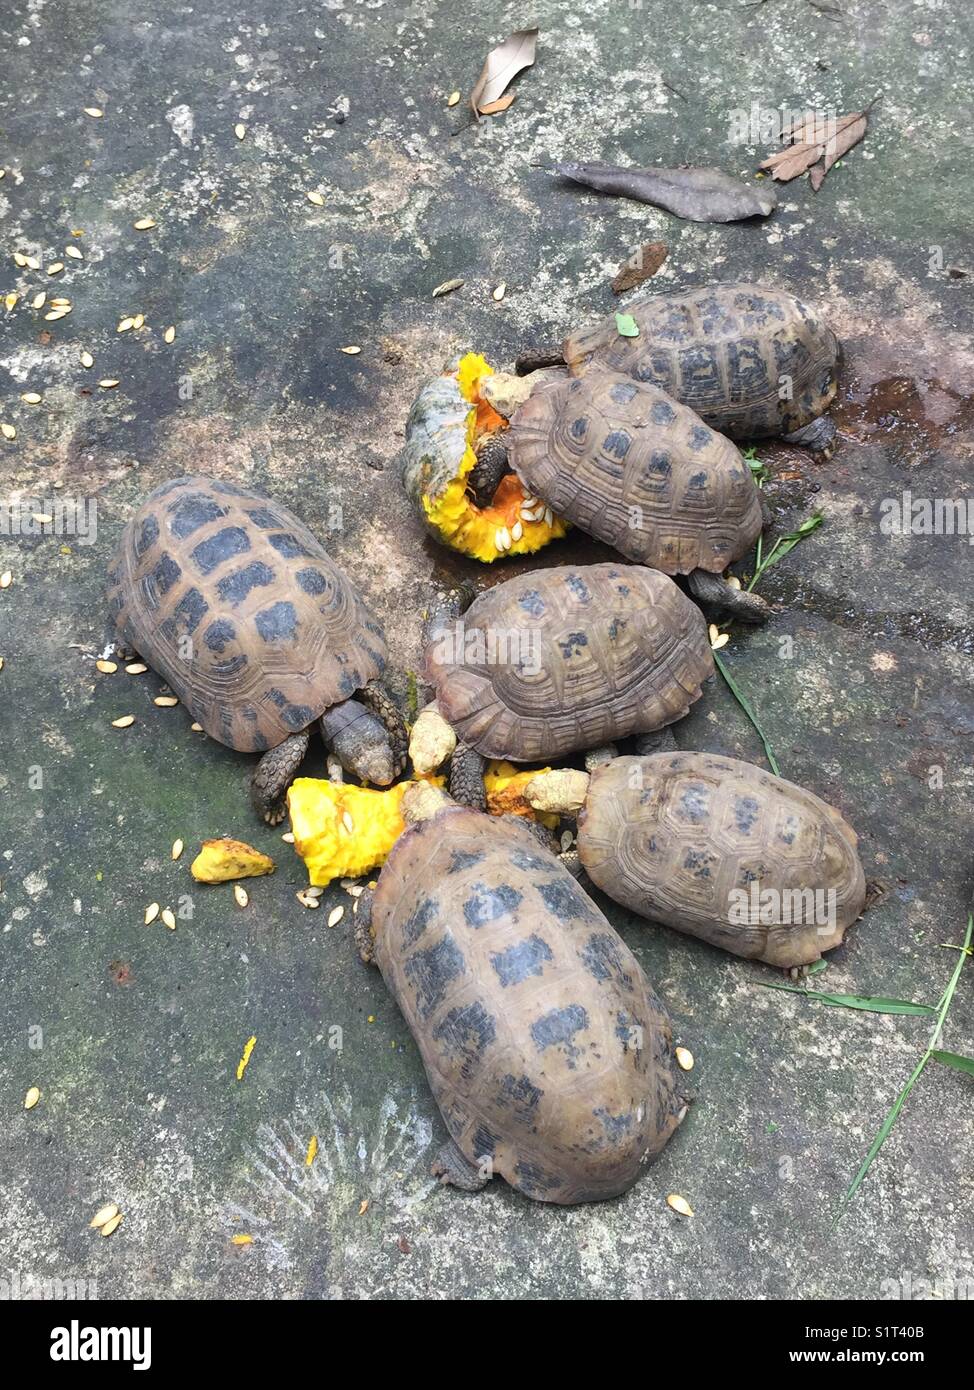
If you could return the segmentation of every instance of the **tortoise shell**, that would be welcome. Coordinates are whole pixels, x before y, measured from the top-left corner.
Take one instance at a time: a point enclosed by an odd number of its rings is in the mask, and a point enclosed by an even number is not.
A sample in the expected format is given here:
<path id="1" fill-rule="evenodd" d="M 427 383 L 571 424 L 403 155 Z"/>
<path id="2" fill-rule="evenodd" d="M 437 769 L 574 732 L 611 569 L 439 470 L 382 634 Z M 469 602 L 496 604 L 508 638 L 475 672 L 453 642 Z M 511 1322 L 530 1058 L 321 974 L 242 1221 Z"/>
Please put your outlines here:
<path id="1" fill-rule="evenodd" d="M 384 670 L 387 650 L 383 631 L 359 593 L 311 533 L 289 510 L 259 493 L 228 482 L 202 477 L 181 477 L 152 491 L 126 525 L 109 570 L 107 597 L 118 635 L 161 674 L 209 736 L 240 751 L 267 750 L 313 722 L 325 709 L 349 697 Z"/>
<path id="2" fill-rule="evenodd" d="M 499 584 L 475 600 L 461 622 L 440 632 L 427 646 L 426 663 L 440 709 L 462 739 L 486 756 L 533 763 L 661 727 L 684 716 L 714 669 L 706 623 L 700 611 L 666 575 L 643 567 L 603 562 L 596 565 L 539 570 Z"/>
<path id="3" fill-rule="evenodd" d="M 847 928 L 859 917 L 865 903 L 865 882 L 854 831 L 838 812 L 812 793 L 744 761 L 707 753 L 681 753 L 618 758 L 595 771 L 579 821 L 578 848 L 581 861 L 594 883 L 630 910 L 743 956 L 786 968 L 809 964 L 842 941 Z"/>
<path id="4" fill-rule="evenodd" d="M 788 293 L 752 284 L 732 284 L 651 297 L 626 307 L 640 328 L 638 337 L 620 336 L 615 315 L 566 339 L 563 352 L 572 375 L 582 375 L 591 369 L 618 371 L 657 386 L 699 414 L 712 427 L 733 438 L 754 438 L 791 433 L 828 411 L 837 389 L 838 339 L 814 310 Z"/>
<path id="5" fill-rule="evenodd" d="M 501 1175 L 509 1184 L 534 1199 L 564 1204 L 613 1197 L 630 1188 L 644 1163 L 660 1151 L 679 1121 L 683 1102 L 677 1097 L 668 1017 L 632 954 L 566 869 L 521 826 L 465 808 L 452 807 L 411 828 L 398 839 L 379 877 L 372 910 L 376 962 L 416 1041 L 438 1107 L 453 1139 L 469 1161 Z"/>
<path id="6" fill-rule="evenodd" d="M 511 461 L 526 488 L 571 522 L 633 559 L 673 575 L 698 568 L 717 573 L 749 549 L 762 530 L 760 495 L 749 468 L 736 446 L 659 388 L 613 372 L 593 372 L 582 378 L 565 379 L 540 386 L 514 415 L 509 433 Z"/>

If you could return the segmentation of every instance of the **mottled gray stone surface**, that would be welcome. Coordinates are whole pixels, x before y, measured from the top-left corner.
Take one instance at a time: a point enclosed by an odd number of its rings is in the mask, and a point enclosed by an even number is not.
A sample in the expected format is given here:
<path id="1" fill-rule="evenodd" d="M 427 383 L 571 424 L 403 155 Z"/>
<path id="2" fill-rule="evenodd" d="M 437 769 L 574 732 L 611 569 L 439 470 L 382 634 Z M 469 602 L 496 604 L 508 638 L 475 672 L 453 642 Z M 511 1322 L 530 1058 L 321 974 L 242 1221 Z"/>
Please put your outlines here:
<path id="1" fill-rule="evenodd" d="M 928 1035 L 926 1020 L 833 1010 L 759 987 L 775 976 L 606 907 L 670 1006 L 679 1040 L 694 1051 L 696 1101 L 681 1132 L 627 1198 L 597 1208 L 546 1210 L 497 1185 L 472 1199 L 434 1185 L 426 1169 L 443 1133 L 413 1045 L 379 978 L 355 959 L 348 920 L 326 929 L 337 886 L 314 914 L 295 903 L 301 865 L 245 803 L 250 761 L 191 734 L 184 712 L 153 707 L 157 677 L 98 676 L 104 564 L 138 497 L 164 479 L 195 469 L 264 486 L 317 529 L 387 622 L 402 696 L 418 663 L 419 614 L 439 585 L 470 568 L 422 540 L 392 467 L 412 393 L 430 369 L 470 346 L 498 361 L 615 306 L 609 278 L 640 242 L 664 239 L 671 252 L 654 288 L 744 277 L 795 290 L 824 307 L 846 346 L 837 455 L 823 467 L 783 445 L 764 449 L 779 528 L 822 506 L 828 523 L 769 573 L 761 588 L 779 607 L 766 631 L 735 634 L 723 657 L 757 710 L 785 774 L 838 804 L 860 833 L 865 871 L 888 890 L 815 981 L 837 990 L 937 1001 L 956 959 L 972 889 L 971 553 L 966 536 L 886 537 L 878 525 L 883 497 L 967 497 L 972 465 L 971 282 L 940 267 L 971 268 L 972 15 L 961 0 L 853 0 L 833 18 L 808 5 L 541 0 L 539 58 L 507 113 L 474 129 L 446 95 L 470 88 L 486 50 L 527 17 L 516 8 L 374 3 L 156 5 L 33 0 L 5 6 L 0 214 L 4 292 L 69 294 L 73 315 L 49 324 L 22 299 L 0 322 L 0 411 L 19 433 L 0 448 L 4 498 L 77 496 L 97 501 L 98 538 L 0 536 L 0 564 L 14 579 L 0 597 L 0 977 L 3 985 L 0 1276 L 94 1280 L 101 1295 L 165 1297 L 876 1297 L 903 1278 L 950 1281 L 972 1274 L 972 1089 L 966 1077 L 935 1068 L 921 1080 L 850 1213 L 830 1232 L 841 1195 Z M 765 224 L 703 227 L 554 182 L 531 162 L 550 157 L 710 163 L 745 174 L 760 151 L 727 143 L 729 112 L 752 105 L 856 109 L 882 89 L 869 135 L 813 196 L 805 180 L 782 188 L 780 211 Z M 227 889 L 196 890 L 168 846 L 229 833 L 251 840 L 280 861 L 240 912 Z M 682 744 L 758 759 L 761 747 L 724 688 L 714 681 L 677 734 Z M 944 1046 L 974 1052 L 974 973 L 966 973 L 949 1020 Z M 85 257 L 54 278 L 14 267 L 14 249 L 54 261 L 78 229 Z M 191 893 L 195 912 L 174 931 L 141 925 L 144 905 Z M 86 1229 L 92 1212 L 113 1199 L 126 1216 L 109 1241 Z M 681 1220 L 664 1205 L 667 1192 L 685 1194 L 696 1214 Z M 118 336 L 117 321 L 142 311 L 150 328 Z M 249 1036 L 258 1039 L 243 1082 L 234 1070 Z M 433 302 L 431 288 L 457 275 L 464 289 Z M 20 1109 L 30 1084 L 44 1092 L 35 1111 Z M 604 554 L 574 539 L 561 556 Z M 138 723 L 121 733 L 109 721 L 130 711 Z"/>

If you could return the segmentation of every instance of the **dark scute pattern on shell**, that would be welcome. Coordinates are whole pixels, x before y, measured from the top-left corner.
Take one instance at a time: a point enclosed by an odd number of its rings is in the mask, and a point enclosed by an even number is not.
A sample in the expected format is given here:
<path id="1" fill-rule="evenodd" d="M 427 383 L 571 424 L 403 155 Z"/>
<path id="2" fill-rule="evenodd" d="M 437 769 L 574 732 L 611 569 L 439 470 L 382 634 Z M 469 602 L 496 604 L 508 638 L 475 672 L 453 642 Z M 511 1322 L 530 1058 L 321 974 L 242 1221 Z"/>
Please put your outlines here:
<path id="1" fill-rule="evenodd" d="M 455 806 L 408 830 L 398 839 L 379 877 L 372 911 L 376 961 L 415 1039 L 440 1111 L 454 1142 L 474 1166 L 489 1156 L 494 1173 L 537 1200 L 565 1203 L 614 1196 L 627 1189 L 675 1128 L 679 1107 L 669 1029 L 663 1012 L 632 954 L 555 857 L 540 847 L 525 827 Z"/>
<path id="2" fill-rule="evenodd" d="M 835 394 L 839 355 L 838 340 L 814 309 L 785 292 L 739 282 L 680 293 L 651 296 L 628 307 L 640 330 L 637 338 L 619 335 L 614 315 L 567 338 L 563 351 L 571 373 L 615 371 L 662 388 L 672 397 L 700 413 L 709 425 L 733 438 L 749 439 L 792 432 L 827 411 Z M 792 377 L 790 393 L 781 391 L 782 377 Z"/>
<path id="3" fill-rule="evenodd" d="M 272 747 L 381 674 L 387 657 L 384 633 L 360 595 L 303 523 L 285 508 L 243 486 L 200 477 L 173 479 L 146 498 L 125 528 L 109 569 L 108 601 L 118 633 L 159 672 L 209 735 L 235 748 L 260 751 Z M 189 660 L 184 644 L 192 638 Z"/>

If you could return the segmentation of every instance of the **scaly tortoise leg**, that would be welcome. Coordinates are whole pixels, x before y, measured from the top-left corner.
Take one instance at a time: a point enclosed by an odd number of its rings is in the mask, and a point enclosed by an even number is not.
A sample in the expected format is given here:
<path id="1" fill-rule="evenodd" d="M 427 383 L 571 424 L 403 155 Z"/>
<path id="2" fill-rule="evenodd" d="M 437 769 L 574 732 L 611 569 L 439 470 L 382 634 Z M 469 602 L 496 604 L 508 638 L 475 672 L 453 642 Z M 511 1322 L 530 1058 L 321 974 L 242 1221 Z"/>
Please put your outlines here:
<path id="1" fill-rule="evenodd" d="M 827 462 L 832 456 L 835 450 L 838 434 L 836 426 L 830 415 L 826 414 L 818 417 L 805 426 L 781 437 L 785 442 L 807 448 L 815 454 L 816 461 Z"/>
<path id="2" fill-rule="evenodd" d="M 508 461 L 508 449 L 498 435 L 487 437 L 477 452 L 477 462 L 468 476 L 467 482 L 473 491 L 477 505 L 482 508 L 490 505 L 503 478 L 511 471 Z"/>
<path id="3" fill-rule="evenodd" d="M 372 912 L 374 896 L 374 888 L 365 888 L 356 901 L 354 908 L 354 938 L 357 951 L 363 964 L 374 964 L 374 937 L 372 929 Z"/>
<path id="4" fill-rule="evenodd" d="M 472 1192 L 482 1190 L 488 1183 L 489 1177 L 483 1175 L 480 1169 L 469 1161 L 451 1137 L 439 1150 L 431 1166 L 431 1174 L 443 1183 L 455 1186 L 464 1191 Z"/>
<path id="5" fill-rule="evenodd" d="M 727 611 L 733 617 L 746 622 L 765 623 L 773 612 L 769 604 L 757 594 L 732 587 L 719 575 L 696 569 L 687 576 L 688 585 L 692 593 L 700 602 Z"/>
<path id="6" fill-rule="evenodd" d="M 403 717 L 392 695 L 380 681 L 373 679 L 359 693 L 359 697 L 382 722 L 388 731 L 394 766 L 394 778 L 404 770 L 408 749 L 408 735 Z"/>
<path id="7" fill-rule="evenodd" d="M 311 730 L 306 730 L 290 735 L 280 744 L 263 755 L 254 772 L 251 785 L 251 797 L 255 810 L 268 824 L 275 825 L 283 820 L 287 810 L 286 793 L 307 753 Z"/>
<path id="8" fill-rule="evenodd" d="M 449 779 L 449 793 L 457 803 L 481 811 L 486 811 L 487 804 L 484 777 L 485 759 L 469 745 L 459 741 L 451 757 Z"/>

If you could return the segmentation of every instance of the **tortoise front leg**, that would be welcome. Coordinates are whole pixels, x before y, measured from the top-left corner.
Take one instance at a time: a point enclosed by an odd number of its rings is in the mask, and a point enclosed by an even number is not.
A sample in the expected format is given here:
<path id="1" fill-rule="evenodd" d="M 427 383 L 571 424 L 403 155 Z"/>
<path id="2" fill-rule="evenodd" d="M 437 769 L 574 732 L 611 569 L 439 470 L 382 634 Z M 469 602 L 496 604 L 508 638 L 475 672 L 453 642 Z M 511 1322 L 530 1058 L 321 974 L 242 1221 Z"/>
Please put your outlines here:
<path id="1" fill-rule="evenodd" d="M 263 755 L 254 772 L 251 785 L 251 797 L 255 810 L 268 824 L 275 825 L 282 821 L 286 813 L 286 792 L 293 781 L 307 752 L 310 736 L 309 729 L 289 736 L 280 744 Z"/>
<path id="2" fill-rule="evenodd" d="M 477 453 L 477 462 L 468 476 L 468 483 L 472 490 L 478 507 L 485 508 L 491 504 L 503 478 L 511 471 L 508 461 L 508 451 L 506 445 L 497 434 L 487 438 L 480 447 Z"/>
<path id="3" fill-rule="evenodd" d="M 487 806 L 484 779 L 485 760 L 472 746 L 459 741 L 451 757 L 449 780 L 450 794 L 458 804 L 484 812 Z"/>
<path id="4" fill-rule="evenodd" d="M 372 913 L 374 894 L 374 889 L 366 887 L 356 901 L 354 907 L 354 941 L 361 961 L 366 965 L 374 964 L 374 935 L 372 929 Z"/>
<path id="5" fill-rule="evenodd" d="M 773 610 L 764 599 L 755 593 L 733 588 L 719 575 L 696 569 L 687 576 L 688 585 L 693 594 L 700 602 L 726 611 L 739 620 L 754 623 L 766 623 Z"/>
<path id="6" fill-rule="evenodd" d="M 818 417 L 805 426 L 781 437 L 786 442 L 807 448 L 813 452 L 818 462 L 828 462 L 835 450 L 838 433 L 836 426 L 830 415 L 826 414 Z"/>
<path id="7" fill-rule="evenodd" d="M 482 1190 L 489 1180 L 474 1164 L 470 1162 L 451 1138 L 439 1150 L 431 1166 L 431 1175 L 439 1178 L 442 1183 L 455 1186 L 464 1191 L 473 1192 Z"/>
<path id="8" fill-rule="evenodd" d="M 360 699 L 383 723 L 388 733 L 393 762 L 393 779 L 401 773 L 405 766 L 408 748 L 408 734 L 402 714 L 390 693 L 380 681 L 373 679 L 359 693 Z"/>

